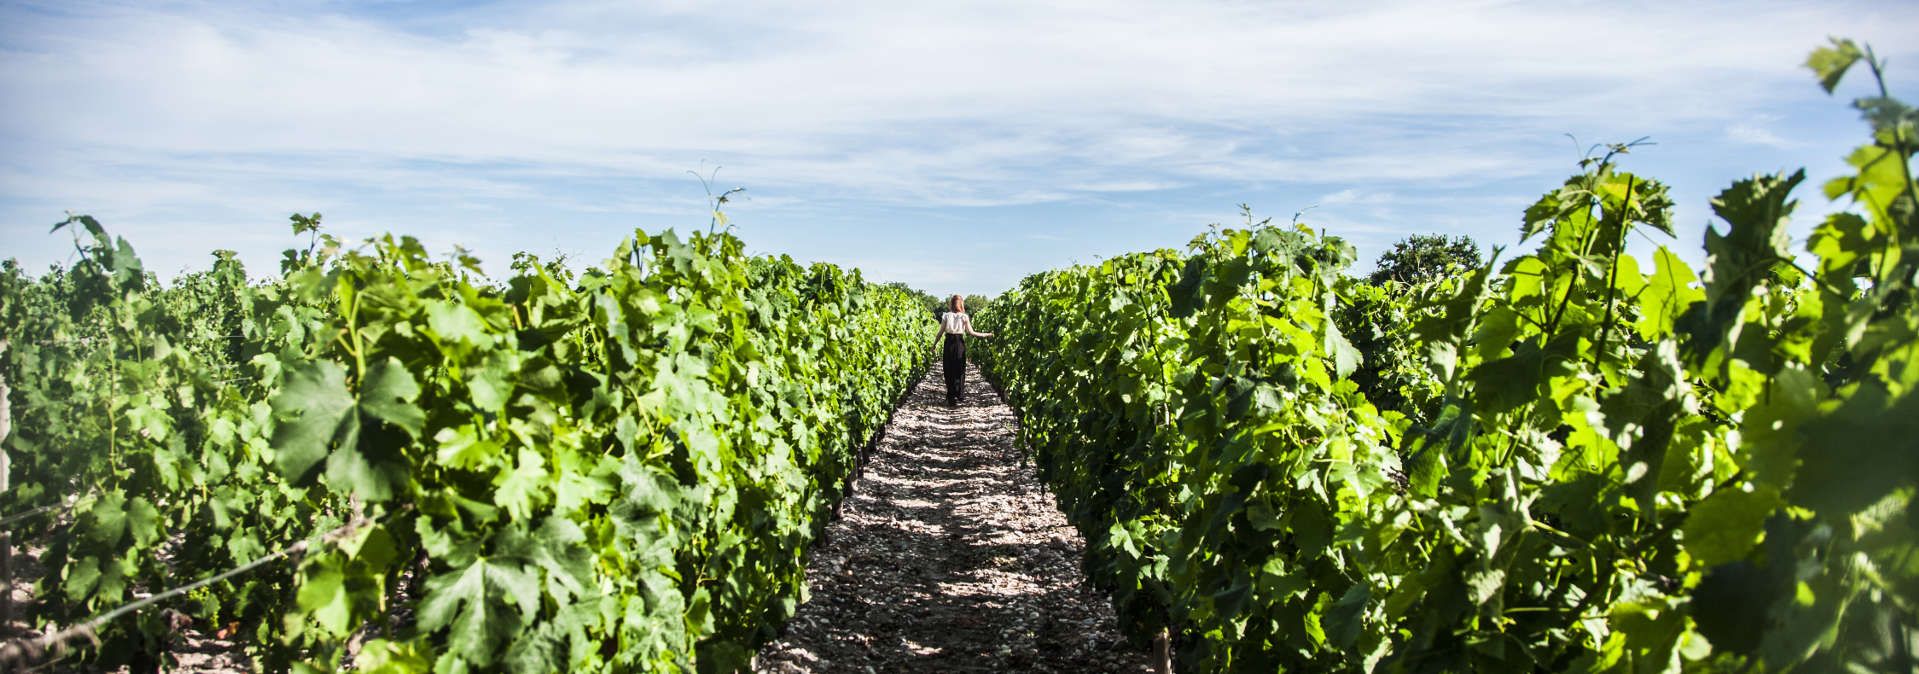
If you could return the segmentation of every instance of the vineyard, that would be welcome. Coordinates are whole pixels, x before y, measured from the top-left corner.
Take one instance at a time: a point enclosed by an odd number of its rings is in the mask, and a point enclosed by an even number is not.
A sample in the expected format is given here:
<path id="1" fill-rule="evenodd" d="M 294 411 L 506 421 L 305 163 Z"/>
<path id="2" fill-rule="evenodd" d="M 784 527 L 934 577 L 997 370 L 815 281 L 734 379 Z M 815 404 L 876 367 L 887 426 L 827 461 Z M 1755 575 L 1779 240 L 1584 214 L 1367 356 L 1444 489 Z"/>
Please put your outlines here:
<path id="1" fill-rule="evenodd" d="M 1602 146 L 1523 214 L 1518 240 L 1484 263 L 1420 277 L 1350 277 L 1354 247 L 1311 227 L 1255 221 L 1201 235 L 1185 251 L 1150 251 L 1032 275 L 997 298 L 968 298 L 984 331 L 971 355 L 1016 415 L 1020 450 L 946 446 L 973 469 L 1022 452 L 1084 543 L 1084 576 L 1111 601 L 1127 650 L 1160 640 L 1175 671 L 1911 671 L 1919 667 L 1919 200 L 1912 169 L 1919 113 L 1886 94 L 1881 62 L 1852 42 L 1836 41 L 1808 61 L 1828 93 L 1853 70 L 1869 70 L 1880 95 L 1855 101 L 1872 134 L 1819 193 L 1841 205 L 1798 247 L 1787 234 L 1804 171 L 1741 178 L 1716 196 L 1698 270 L 1666 244 L 1636 258 L 1630 240 L 1671 241 L 1673 203 L 1663 183 L 1625 170 L 1632 144 Z M 75 243 L 72 261 L 38 276 L 9 260 L 0 272 L 0 512 L 0 565 L 32 591 L 6 598 L 0 670 L 75 666 L 143 671 L 176 666 L 187 639 L 215 635 L 251 667 L 267 671 L 734 671 L 756 667 L 763 647 L 789 633 L 833 634 L 824 620 L 800 619 L 816 548 L 901 406 L 933 365 L 931 296 L 832 266 L 748 254 L 732 232 L 634 234 L 590 269 L 518 254 L 504 278 L 487 277 L 466 253 L 437 259 L 412 237 L 341 241 L 312 214 L 292 217 L 295 245 L 274 275 L 252 275 L 226 250 L 209 269 L 163 282 L 95 218 L 73 215 L 52 228 Z M 914 433 L 947 418 L 913 406 Z M 858 554 L 834 548 L 822 557 L 852 565 Z M 869 518 L 861 537 L 893 531 Z"/>

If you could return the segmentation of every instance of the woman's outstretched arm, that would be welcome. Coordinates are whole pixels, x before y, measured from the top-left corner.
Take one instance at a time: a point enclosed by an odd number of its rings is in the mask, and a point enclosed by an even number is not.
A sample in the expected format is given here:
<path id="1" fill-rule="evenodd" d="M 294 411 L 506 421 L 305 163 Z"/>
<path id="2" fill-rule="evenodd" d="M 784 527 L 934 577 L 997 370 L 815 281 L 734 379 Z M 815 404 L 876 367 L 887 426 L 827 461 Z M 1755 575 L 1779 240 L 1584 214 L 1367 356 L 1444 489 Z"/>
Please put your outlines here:
<path id="1" fill-rule="evenodd" d="M 974 330 L 970 321 L 970 316 L 967 316 L 965 323 L 965 328 L 968 334 L 976 337 L 989 338 L 994 335 L 991 333 L 982 333 Z"/>

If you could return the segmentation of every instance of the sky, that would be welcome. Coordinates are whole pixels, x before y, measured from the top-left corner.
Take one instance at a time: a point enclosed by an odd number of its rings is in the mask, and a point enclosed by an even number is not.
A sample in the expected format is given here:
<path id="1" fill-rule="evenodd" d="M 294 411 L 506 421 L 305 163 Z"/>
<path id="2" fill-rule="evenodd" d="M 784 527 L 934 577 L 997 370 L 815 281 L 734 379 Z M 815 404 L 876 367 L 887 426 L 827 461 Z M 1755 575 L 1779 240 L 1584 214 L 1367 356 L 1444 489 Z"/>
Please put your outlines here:
<path id="1" fill-rule="evenodd" d="M 256 275 L 275 271 L 292 212 L 323 212 L 328 231 L 352 240 L 387 232 L 417 236 L 437 253 L 464 246 L 501 274 L 516 250 L 595 265 L 634 230 L 704 230 L 710 225 L 700 173 L 713 176 L 713 191 L 746 187 L 726 211 L 750 250 L 859 267 L 871 280 L 902 281 L 931 293 L 999 293 L 1030 273 L 1134 251 L 1181 247 L 1212 224 L 1242 224 L 1241 203 L 1261 219 L 1299 220 L 1355 243 L 1360 274 L 1395 240 L 1417 233 L 1468 234 L 1485 247 L 1516 244 L 1523 208 L 1564 180 L 1591 144 L 1652 138 L 1623 160 L 1626 169 L 1667 182 L 1677 202 L 1675 250 L 1698 260 L 1712 196 L 1739 177 L 1806 166 L 1813 186 L 1842 172 L 1841 158 L 1866 135 L 1848 100 L 1867 91 L 1863 71 L 1829 97 L 1800 64 L 1830 34 L 1868 41 L 1889 61 L 1894 95 L 1919 96 L 1919 2 L 941 2 L 608 2 L 298 1 L 109 3 L 0 1 L 0 254 L 38 269 L 72 260 L 72 238 L 47 231 L 68 212 L 93 214 L 163 275 L 208 267 L 212 249 L 235 249 Z M 1798 237 L 1835 204 L 1802 187 Z"/>

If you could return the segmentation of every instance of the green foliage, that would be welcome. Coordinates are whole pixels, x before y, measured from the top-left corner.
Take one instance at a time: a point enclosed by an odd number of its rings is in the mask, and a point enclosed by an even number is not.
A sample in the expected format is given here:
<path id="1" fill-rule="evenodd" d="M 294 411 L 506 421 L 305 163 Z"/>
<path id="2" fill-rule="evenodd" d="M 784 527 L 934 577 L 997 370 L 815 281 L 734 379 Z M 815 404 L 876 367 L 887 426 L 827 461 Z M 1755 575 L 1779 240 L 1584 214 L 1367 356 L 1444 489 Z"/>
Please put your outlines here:
<path id="1" fill-rule="evenodd" d="M 1393 248 L 1380 256 L 1369 279 L 1373 284 L 1384 284 L 1390 282 L 1413 285 L 1429 282 L 1483 266 L 1478 246 L 1470 237 L 1433 234 L 1410 236 L 1394 243 Z"/>
<path id="2" fill-rule="evenodd" d="M 1417 235 L 1401 240 L 1379 258 L 1376 270 L 1365 280 L 1345 279 L 1339 291 L 1340 301 L 1332 314 L 1338 328 L 1361 355 L 1361 363 L 1351 377 L 1362 393 L 1380 409 L 1397 410 L 1416 421 L 1427 422 L 1439 410 L 1444 384 L 1428 365 L 1422 343 L 1412 328 L 1435 311 L 1440 297 L 1456 290 L 1462 279 L 1483 265 L 1477 244 L 1466 236 Z"/>
<path id="3" fill-rule="evenodd" d="M 1184 667 L 1203 671 L 1342 670 L 1441 671 L 1907 671 L 1919 666 L 1919 519 L 1919 394 L 1919 222 L 1911 109 L 1885 95 L 1880 65 L 1869 51 L 1840 40 L 1809 62 L 1829 91 L 1856 61 L 1870 64 L 1881 91 L 1860 102 L 1873 138 L 1849 159 L 1856 173 L 1826 182 L 1826 195 L 1855 206 L 1821 223 L 1805 246 L 1812 266 L 1803 268 L 1784 234 L 1802 172 L 1741 179 L 1712 202 L 1721 223 L 1706 234 L 1706 265 L 1698 275 L 1663 246 L 1644 265 L 1624 250 L 1633 233 L 1671 235 L 1670 201 L 1661 183 L 1618 170 L 1618 145 L 1527 209 L 1521 231 L 1532 251 L 1398 296 L 1328 274 L 1335 242 L 1270 227 L 1200 239 L 1188 256 L 1165 250 L 1030 276 L 979 318 L 1002 336 L 978 351 L 1023 416 L 1025 440 L 1089 545 L 1089 565 L 1137 636 L 1170 627 Z M 1348 380 L 1354 342 L 1427 371 L 1365 364 Z M 1374 320 L 1410 326 L 1360 333 Z"/>
<path id="4" fill-rule="evenodd" d="M 1453 292 L 1460 280 L 1455 277 L 1444 277 L 1416 285 L 1393 283 L 1378 284 L 1349 278 L 1341 280 L 1338 293 L 1340 300 L 1331 314 L 1339 331 L 1361 355 L 1361 361 L 1350 377 L 1365 397 L 1381 409 L 1396 410 L 1417 421 L 1428 421 L 1439 408 L 1444 388 L 1441 380 L 1429 366 L 1422 344 L 1412 328 L 1436 310 L 1438 298 Z"/>
<path id="5" fill-rule="evenodd" d="M 143 274 L 131 249 L 87 217 L 73 218 L 81 261 L 37 279 L 7 267 L 0 316 L 15 346 L 3 356 L 19 431 L 6 440 L 19 478 L 0 506 L 8 513 L 81 494 L 70 524 L 41 531 L 52 544 L 45 585 L 60 591 L 41 618 L 64 624 L 189 578 L 211 575 L 353 521 L 369 522 L 289 563 L 270 566 L 171 608 L 211 625 L 256 624 L 249 647 L 267 669 L 345 667 L 349 640 L 367 640 L 350 664 L 371 671 L 729 671 L 739 667 L 797 605 L 805 554 L 868 442 L 927 361 L 923 296 L 823 264 L 804 267 L 784 258 L 748 258 L 733 235 L 635 234 L 601 267 L 578 274 L 522 254 L 500 284 L 479 278 L 470 257 L 436 262 L 411 238 L 383 237 L 350 249 L 320 231 L 318 215 L 294 217 L 294 233 L 311 235 L 306 249 L 286 253 L 280 280 L 251 285 L 230 255 L 165 289 Z M 90 654 L 106 665 L 163 653 L 171 629 L 156 620 L 103 635 L 113 645 Z M 403 605 L 414 605 L 411 622 L 390 619 Z"/>
<path id="6" fill-rule="evenodd" d="M 211 270 L 183 275 L 166 287 L 144 273 L 132 248 L 87 216 L 75 216 L 54 227 L 75 231 L 76 262 L 35 279 L 10 262 L 0 273 L 0 322 L 13 346 L 0 360 L 11 389 L 14 432 L 5 441 L 17 485 L 0 499 L 0 513 L 71 502 L 55 516 L 24 520 L 25 534 L 48 542 L 40 594 L 59 600 L 42 603 L 39 618 L 63 625 L 127 602 L 135 592 L 165 589 L 196 570 L 225 570 L 251 561 L 336 520 L 275 477 L 265 439 L 272 431 L 263 399 L 278 383 L 278 372 L 263 365 L 288 344 L 285 332 L 269 331 L 261 314 L 276 311 L 286 317 L 310 315 L 311 306 L 270 299 L 272 292 L 248 284 L 245 272 L 228 251 L 217 252 Z M 254 624 L 275 611 L 291 570 L 270 568 L 193 596 L 182 608 L 214 625 Z M 139 630 L 106 635 L 118 647 L 99 651 L 103 664 L 123 664 L 154 656 L 172 633 L 163 620 L 143 618 Z"/>
<path id="7" fill-rule="evenodd" d="M 1329 317 L 1352 247 L 1302 229 L 1258 227 L 1199 238 L 1188 255 L 1167 251 L 1116 257 L 1100 264 L 1030 276 L 979 318 L 1002 336 L 980 349 L 982 360 L 1024 414 L 1022 434 L 1069 515 L 1089 539 L 1089 567 L 1096 582 L 1114 590 L 1123 621 L 1138 635 L 1169 625 L 1185 640 L 1188 667 L 1270 669 L 1282 663 L 1272 646 L 1318 644 L 1330 664 L 1334 653 L 1377 650 L 1379 638 L 1361 639 L 1356 620 L 1370 593 L 1343 572 L 1344 562 L 1324 554 L 1340 529 L 1340 502 L 1354 494 L 1390 494 L 1391 479 L 1384 470 L 1327 470 L 1322 462 L 1394 462 L 1371 429 L 1384 425 L 1346 378 L 1358 364 L 1356 353 Z M 1322 456 L 1286 458 L 1297 447 L 1316 447 Z"/>

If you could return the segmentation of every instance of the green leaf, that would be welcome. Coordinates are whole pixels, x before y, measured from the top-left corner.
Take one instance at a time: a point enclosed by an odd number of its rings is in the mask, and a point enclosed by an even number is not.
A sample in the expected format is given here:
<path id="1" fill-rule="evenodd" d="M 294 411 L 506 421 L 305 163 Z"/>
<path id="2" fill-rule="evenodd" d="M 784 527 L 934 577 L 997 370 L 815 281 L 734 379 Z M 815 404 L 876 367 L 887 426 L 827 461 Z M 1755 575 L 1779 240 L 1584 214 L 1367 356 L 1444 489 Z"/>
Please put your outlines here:
<path id="1" fill-rule="evenodd" d="M 1340 332 L 1335 322 L 1327 319 L 1324 323 L 1325 329 L 1325 337 L 1323 347 L 1332 357 L 1335 367 L 1335 376 L 1342 379 L 1350 377 L 1363 361 L 1362 355 Z"/>
<path id="2" fill-rule="evenodd" d="M 283 475 L 294 481 L 304 480 L 326 455 L 335 441 L 349 443 L 357 437 L 358 426 L 353 397 L 345 386 L 345 368 L 331 361 L 318 361 L 299 364 L 290 368 L 285 386 L 274 396 L 271 403 L 277 425 L 273 434 L 273 443 L 277 452 L 277 465 Z"/>
<path id="3" fill-rule="evenodd" d="M 1469 598 L 1476 604 L 1483 605 L 1502 592 L 1506 581 L 1506 575 L 1504 569 L 1494 568 L 1472 570 L 1465 578 Z"/>
<path id="4" fill-rule="evenodd" d="M 125 512 L 125 519 L 127 530 L 132 536 L 135 545 L 141 548 L 149 548 L 164 537 L 161 528 L 164 520 L 156 507 L 143 496 L 135 496 L 127 505 Z"/>
<path id="5" fill-rule="evenodd" d="M 1876 96 L 1857 99 L 1854 104 L 1872 128 L 1888 137 L 1908 137 L 1915 122 L 1919 120 L 1915 114 L 1915 110 L 1897 99 L 1885 96 Z"/>
<path id="6" fill-rule="evenodd" d="M 419 604 L 418 622 L 425 631 L 447 631 L 448 656 L 457 656 L 469 663 L 482 667 L 492 663 L 498 651 L 521 625 L 532 620 L 538 608 L 540 593 L 537 578 L 521 567 L 481 557 L 463 569 L 430 577 L 426 585 L 427 595 Z M 509 601 L 520 609 L 517 614 L 503 610 Z"/>
<path id="7" fill-rule="evenodd" d="M 502 545 L 503 552 L 532 562 L 546 574 L 547 592 L 562 604 L 571 603 L 575 597 L 584 596 L 594 583 L 593 553 L 583 545 L 586 541 L 586 534 L 575 522 L 559 516 L 549 516 L 541 521 L 539 528 L 529 534 L 522 529 L 514 529 Z"/>
<path id="8" fill-rule="evenodd" d="M 1711 200 L 1714 213 L 1732 226 L 1725 237 L 1718 236 L 1716 228 L 1710 229 L 1707 238 L 1707 251 L 1715 256 L 1737 256 L 1736 261 L 1757 264 L 1770 260 L 1791 258 L 1787 228 L 1789 217 L 1798 203 L 1790 198 L 1790 192 L 1806 178 L 1803 168 L 1789 175 L 1758 176 L 1738 181 Z M 1714 281 L 1725 282 L 1733 274 L 1713 274 Z"/>
<path id="9" fill-rule="evenodd" d="M 442 342 L 461 344 L 472 346 L 485 344 L 490 342 L 487 325 L 482 316 L 467 305 L 437 300 L 427 302 L 428 327 Z"/>
<path id="10" fill-rule="evenodd" d="M 325 474 L 329 487 L 337 492 L 355 495 L 367 502 L 382 502 L 394 497 L 397 487 L 406 477 L 400 469 L 378 467 L 356 449 L 341 449 L 328 456 Z"/>
<path id="11" fill-rule="evenodd" d="M 484 411 L 497 412 L 504 410 L 513 389 L 510 366 L 498 359 L 489 358 L 483 366 L 473 369 L 467 384 L 474 406 Z"/>
<path id="12" fill-rule="evenodd" d="M 101 579 L 101 571 L 99 561 L 96 557 L 87 556 L 66 567 L 66 576 L 62 585 L 68 600 L 75 603 L 84 602 L 91 594 Z"/>
<path id="13" fill-rule="evenodd" d="M 1891 491 L 1912 483 L 1914 475 L 1919 474 L 1919 394 L 1910 390 L 1895 399 L 1876 381 L 1853 386 L 1840 404 L 1804 427 L 1805 445 L 1799 452 L 1801 464 L 1788 495 L 1793 503 L 1803 505 L 1828 516 L 1848 516 L 1878 501 Z"/>
<path id="14" fill-rule="evenodd" d="M 1866 253 L 1883 244 L 1884 235 L 1866 219 L 1855 213 L 1842 212 L 1832 214 L 1815 229 L 1807 244 L 1807 250 L 1819 258 L 1820 278 L 1836 287 L 1850 289 L 1854 287 L 1854 279 L 1870 276 L 1871 270 Z"/>
<path id="15" fill-rule="evenodd" d="M 1351 648 L 1357 640 L 1363 629 L 1363 620 L 1365 611 L 1371 599 L 1371 589 L 1363 584 L 1356 584 L 1343 593 L 1339 600 L 1332 605 L 1321 620 L 1328 641 L 1335 647 L 1341 649 Z"/>
<path id="16" fill-rule="evenodd" d="M 426 419 L 424 411 L 414 404 L 421 391 L 413 376 L 397 358 L 389 357 L 372 365 L 361 387 L 359 406 L 366 413 L 405 431 L 411 436 L 418 438 Z"/>
<path id="17" fill-rule="evenodd" d="M 430 657 L 417 642 L 398 642 L 385 639 L 374 639 L 365 643 L 353 661 L 355 671 L 365 674 L 425 674 L 432 671 Z"/>
<path id="18" fill-rule="evenodd" d="M 1448 474 L 1448 457 L 1468 446 L 1474 436 L 1475 426 L 1469 400 L 1447 400 L 1437 415 L 1435 422 L 1427 427 L 1415 426 L 1404 435 L 1403 442 L 1408 458 L 1406 470 L 1410 489 L 1416 494 L 1428 497 L 1437 495 L 1440 484 Z"/>
<path id="19" fill-rule="evenodd" d="M 613 488 L 612 480 L 606 476 L 587 474 L 574 471 L 562 471 L 554 487 L 555 511 L 561 514 L 571 513 L 589 504 L 603 504 L 608 502 L 611 497 Z"/>
<path id="20" fill-rule="evenodd" d="M 539 453 L 523 447 L 518 453 L 516 467 L 504 476 L 494 493 L 494 504 L 499 506 L 517 519 L 523 520 L 529 518 L 534 509 L 544 503 L 548 496 L 547 484 L 550 474 L 546 469 L 544 460 Z"/>
<path id="21" fill-rule="evenodd" d="M 426 579 L 426 599 L 420 600 L 420 627 L 429 632 L 447 631 L 447 655 L 454 655 L 479 666 L 490 665 L 497 650 L 521 624 L 515 615 L 497 609 L 510 593 L 502 581 L 517 587 L 509 591 L 531 591 L 537 602 L 537 588 L 527 588 L 517 580 L 525 574 L 516 568 L 509 570 L 483 557 L 465 568 Z"/>
<path id="22" fill-rule="evenodd" d="M 335 557 L 330 557 L 309 569 L 297 593 L 297 603 L 301 610 L 314 620 L 328 635 L 336 638 L 346 636 L 350 627 L 351 609 L 352 603 L 346 588 L 344 575 Z"/>
<path id="23" fill-rule="evenodd" d="M 1757 176 L 1739 181 L 1712 200 L 1714 211 L 1731 226 L 1724 236 L 1714 227 L 1706 232 L 1707 265 L 1702 277 L 1707 301 L 1691 307 L 1679 322 L 1687 335 L 1686 346 L 1692 363 L 1718 362 L 1713 353 L 1731 353 L 1737 348 L 1738 326 L 1745 306 L 1752 298 L 1753 289 L 1773 282 L 1778 268 L 1792 261 L 1787 228 L 1789 217 L 1797 202 L 1790 199 L 1790 193 L 1805 177 L 1802 169 L 1790 175 Z"/>
<path id="24" fill-rule="evenodd" d="M 124 494 L 117 492 L 111 492 L 102 496 L 85 511 L 87 524 L 84 530 L 88 540 L 105 547 L 119 547 L 122 543 L 122 539 L 127 529 L 127 501 Z"/>
<path id="25" fill-rule="evenodd" d="M 1805 66 L 1813 71 L 1823 89 L 1829 94 L 1833 91 L 1848 70 L 1864 56 L 1863 51 L 1850 39 L 1830 38 L 1831 46 L 1815 49 L 1808 57 Z"/>
<path id="26" fill-rule="evenodd" d="M 1193 315 L 1205 302 L 1200 291 L 1208 275 L 1207 261 L 1201 256 L 1196 255 L 1187 259 L 1185 266 L 1179 277 L 1177 284 L 1167 289 L 1171 302 L 1169 309 L 1171 317 L 1182 318 Z"/>
<path id="27" fill-rule="evenodd" d="M 443 428 L 435 434 L 434 440 L 437 444 L 436 458 L 450 468 L 476 470 L 489 467 L 499 462 L 502 457 L 502 449 L 496 442 L 478 437 L 476 427 L 469 425 Z"/>
<path id="28" fill-rule="evenodd" d="M 1694 303 L 1703 298 L 1703 294 L 1693 286 L 1697 279 L 1692 269 L 1673 252 L 1661 245 L 1654 253 L 1654 271 L 1646 280 L 1646 286 L 1638 298 L 1642 309 L 1638 330 L 1642 337 L 1648 339 L 1672 333 L 1675 322 Z"/>
<path id="29" fill-rule="evenodd" d="M 1767 488 L 1745 490 L 1733 488 L 1719 490 L 1693 506 L 1688 514 L 1682 529 L 1686 551 L 1702 564 L 1714 566 L 1742 559 L 1758 544 L 1765 522 L 1782 504 L 1777 495 Z"/>
<path id="30" fill-rule="evenodd" d="M 1475 397 L 1483 413 L 1496 414 L 1512 410 L 1539 399 L 1538 384 L 1547 366 L 1547 354 L 1533 343 L 1528 342 L 1515 349 L 1513 355 L 1482 363 L 1471 372 L 1470 378 L 1474 385 Z"/>

